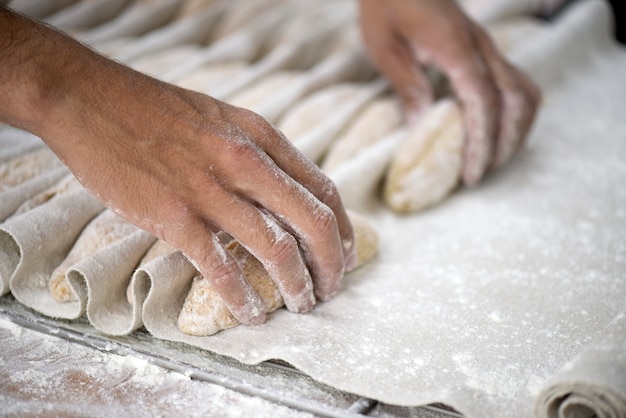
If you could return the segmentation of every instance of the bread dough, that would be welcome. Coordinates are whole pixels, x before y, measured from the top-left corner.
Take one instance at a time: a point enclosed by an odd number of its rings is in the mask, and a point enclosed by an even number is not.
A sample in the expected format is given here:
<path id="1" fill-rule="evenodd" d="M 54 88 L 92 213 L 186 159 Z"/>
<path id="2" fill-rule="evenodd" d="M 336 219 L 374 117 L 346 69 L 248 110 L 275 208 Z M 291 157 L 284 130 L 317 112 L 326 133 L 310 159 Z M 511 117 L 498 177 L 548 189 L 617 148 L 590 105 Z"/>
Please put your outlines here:
<path id="1" fill-rule="evenodd" d="M 280 71 L 271 74 L 246 88 L 228 100 L 230 104 L 251 110 L 259 114 L 271 122 L 275 122 L 284 111 L 287 106 L 291 104 L 288 96 L 284 94 L 298 88 L 296 87 L 303 82 L 303 73 L 291 71 Z M 275 98 L 284 96 L 286 100 L 274 100 Z"/>
<path id="2" fill-rule="evenodd" d="M 131 63 L 133 69 L 157 78 L 161 78 L 165 74 L 180 65 L 180 63 L 191 59 L 194 55 L 198 54 L 201 49 L 198 45 L 183 45 L 176 47 L 170 48 L 164 51 L 155 52 L 137 59 Z"/>
<path id="3" fill-rule="evenodd" d="M 138 228 L 124 220 L 112 211 L 107 209 L 95 218 L 87 225 L 78 238 L 67 256 L 63 261 L 52 273 L 49 283 L 49 289 L 55 300 L 59 302 L 65 302 L 77 300 L 67 280 L 66 274 L 67 270 L 81 260 L 87 257 L 92 256 L 99 250 L 104 248 L 121 239 L 137 231 Z"/>
<path id="4" fill-rule="evenodd" d="M 240 324 L 230 312 L 222 299 L 213 289 L 207 279 L 196 273 L 178 319 L 178 327 L 184 333 L 191 335 L 204 336 L 213 334 L 221 330 L 233 327 Z M 237 241 L 233 241 L 225 247 L 238 262 L 243 271 L 246 278 L 265 303 L 266 312 L 272 312 L 284 305 L 283 299 L 277 287 L 260 262 L 249 253 Z M 366 218 L 353 212 L 348 212 L 355 231 L 355 242 L 357 254 L 357 267 L 363 265 L 374 257 L 378 249 L 378 236 L 375 230 L 369 223 Z"/>
<path id="5" fill-rule="evenodd" d="M 335 110 L 334 106 L 340 103 L 345 103 L 353 100 L 358 96 L 359 90 L 359 85 L 352 83 L 340 83 L 328 87 L 310 95 L 299 102 L 282 118 L 278 125 L 280 130 L 284 133 L 286 137 L 295 142 L 297 141 L 308 132 L 321 125 L 332 115 Z"/>
<path id="6" fill-rule="evenodd" d="M 19 206 L 13 214 L 12 216 L 17 216 L 45 203 L 56 196 L 71 193 L 83 187 L 73 174 L 69 174 L 55 184 L 39 193 L 28 199 Z"/>
<path id="7" fill-rule="evenodd" d="M 389 207 L 398 212 L 405 213 L 418 211 L 438 203 L 452 192 L 458 184 L 461 173 L 464 136 L 461 111 L 455 101 L 448 98 L 437 103 L 425 113 L 404 142 L 398 148 L 389 169 L 384 188 L 384 199 Z"/>
<path id="8" fill-rule="evenodd" d="M 383 138 L 389 133 L 399 127 L 403 121 L 402 110 L 396 98 L 392 97 L 385 97 L 375 100 L 368 104 L 359 114 L 350 126 L 334 142 L 322 164 L 322 168 L 325 172 L 330 173 L 342 164 L 351 159 L 356 157 L 362 151 Z"/>
<path id="9" fill-rule="evenodd" d="M 63 166 L 61 162 L 52 151 L 45 147 L 40 147 L 15 157 L 5 162 L 0 165 L 0 192 L 22 183 L 39 175 L 48 170 Z"/>
<path id="10" fill-rule="evenodd" d="M 212 90 L 222 83 L 226 82 L 231 78 L 241 74 L 247 64 L 242 61 L 231 61 L 223 63 L 207 65 L 195 70 L 181 79 L 176 83 L 178 86 L 202 93 L 211 95 Z"/>

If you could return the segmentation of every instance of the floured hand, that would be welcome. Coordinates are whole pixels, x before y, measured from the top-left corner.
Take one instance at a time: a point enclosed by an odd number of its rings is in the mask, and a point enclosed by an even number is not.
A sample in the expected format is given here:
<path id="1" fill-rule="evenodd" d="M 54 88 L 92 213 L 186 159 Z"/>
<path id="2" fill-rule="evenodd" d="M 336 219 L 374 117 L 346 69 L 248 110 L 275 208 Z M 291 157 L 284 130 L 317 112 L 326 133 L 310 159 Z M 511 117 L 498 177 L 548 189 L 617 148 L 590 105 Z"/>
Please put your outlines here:
<path id="1" fill-rule="evenodd" d="M 29 21 L 0 8 L 0 40 L 0 49 L 9 53 L 0 55 L 0 90 L 8 105 L 0 107 L 0 119 L 40 136 L 74 173 L 81 183 L 118 214 L 181 250 L 218 292 L 234 316 L 243 323 L 261 323 L 266 318 L 262 300 L 245 278 L 238 263 L 224 248 L 216 233 L 223 231 L 231 235 L 262 263 L 276 284 L 288 309 L 304 313 L 312 308 L 316 299 L 326 300 L 336 293 L 345 269 L 355 262 L 353 230 L 334 185 L 316 166 L 305 158 L 276 130 L 260 116 L 200 94 L 166 84 L 136 72 L 98 55 L 61 34 Z"/>
<path id="2" fill-rule="evenodd" d="M 403 100 L 409 119 L 418 119 L 421 111 L 434 100 L 433 88 L 424 71 L 426 65 L 440 70 L 447 77 L 462 107 L 466 133 L 462 174 L 465 185 L 476 185 L 490 167 L 498 167 L 507 162 L 522 145 L 534 119 L 540 100 L 540 92 L 534 83 L 518 69 L 511 65 L 496 48 L 484 30 L 470 20 L 453 0 L 360 0 L 360 16 L 363 38 L 373 60 L 384 74 L 388 76 L 395 89 Z"/>

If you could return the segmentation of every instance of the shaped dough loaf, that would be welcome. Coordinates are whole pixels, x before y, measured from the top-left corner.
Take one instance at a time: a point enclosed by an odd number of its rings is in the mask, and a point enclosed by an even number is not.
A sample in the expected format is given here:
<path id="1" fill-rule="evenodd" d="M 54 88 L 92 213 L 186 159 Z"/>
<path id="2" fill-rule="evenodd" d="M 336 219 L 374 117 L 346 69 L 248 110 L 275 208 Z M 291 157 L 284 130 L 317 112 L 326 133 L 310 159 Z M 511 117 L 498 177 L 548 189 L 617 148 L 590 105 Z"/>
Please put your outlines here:
<path id="1" fill-rule="evenodd" d="M 403 119 L 402 111 L 396 98 L 390 97 L 384 97 L 375 100 L 368 104 L 347 129 L 344 133 L 340 135 L 329 150 L 323 163 L 322 168 L 327 173 L 334 171 L 337 167 L 354 158 L 361 152 L 384 138 L 390 132 L 401 126 Z"/>
<path id="2" fill-rule="evenodd" d="M 81 260 L 94 254 L 101 249 L 106 247 L 119 240 L 137 231 L 137 227 L 127 222 L 110 210 L 106 209 L 89 223 L 81 233 L 70 251 L 64 260 L 52 273 L 49 283 L 49 288 L 52 295 L 57 302 L 67 302 L 76 300 L 76 296 L 73 292 L 66 277 L 66 272 L 73 266 Z"/>
<path id="3" fill-rule="evenodd" d="M 16 216 L 29 211 L 47 202 L 55 197 L 71 193 L 80 189 L 83 187 L 73 174 L 69 174 L 52 186 L 37 194 L 23 202 L 11 216 Z"/>
<path id="4" fill-rule="evenodd" d="M 207 280 L 198 273 L 193 279 L 191 287 L 181 310 L 178 320 L 178 326 L 181 331 L 187 334 L 201 336 L 211 335 L 221 330 L 236 326 L 240 323 L 234 318 L 221 298 L 213 289 Z M 259 295 L 263 299 L 268 313 L 280 308 L 284 303 L 278 289 L 260 262 L 249 253 L 237 242 L 233 241 L 225 247 L 235 257 L 242 269 L 246 278 Z M 373 258 L 378 249 L 378 236 L 375 230 L 363 216 L 350 212 L 349 215 L 354 227 L 357 253 L 357 268 Z"/>
<path id="5" fill-rule="evenodd" d="M 461 112 L 455 101 L 446 98 L 437 103 L 427 111 L 405 141 L 398 148 L 388 172 L 384 188 L 384 200 L 393 210 L 403 213 L 415 212 L 438 203 L 453 191 L 459 182 L 461 170 L 464 135 Z"/>
<path id="6" fill-rule="evenodd" d="M 8 189 L 22 183 L 39 175 L 48 170 L 63 166 L 61 162 L 52 151 L 45 147 L 39 147 L 36 149 L 19 155 L 5 162 L 0 165 L 0 191 Z"/>

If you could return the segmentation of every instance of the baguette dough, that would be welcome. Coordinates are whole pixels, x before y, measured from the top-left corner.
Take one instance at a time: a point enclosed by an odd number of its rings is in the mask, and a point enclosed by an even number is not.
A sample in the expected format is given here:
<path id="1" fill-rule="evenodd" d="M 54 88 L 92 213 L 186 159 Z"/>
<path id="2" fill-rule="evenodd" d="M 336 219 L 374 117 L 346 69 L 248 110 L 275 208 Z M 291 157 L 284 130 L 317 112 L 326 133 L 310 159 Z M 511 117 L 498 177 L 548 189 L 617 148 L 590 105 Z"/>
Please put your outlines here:
<path id="1" fill-rule="evenodd" d="M 386 135 L 400 126 L 403 121 L 402 111 L 398 102 L 394 97 L 384 97 L 375 100 L 368 104 L 347 129 L 344 133 L 340 135 L 329 150 L 327 155 L 323 163 L 322 168 L 327 173 L 334 171 L 337 167 L 354 158 L 365 149 L 385 138 Z"/>
<path id="2" fill-rule="evenodd" d="M 424 114 L 404 143 L 399 146 L 389 169 L 384 188 L 384 199 L 387 205 L 396 212 L 407 213 L 418 211 L 438 203 L 451 193 L 458 184 L 461 173 L 464 132 L 461 112 L 456 102 L 450 99 L 444 99 L 437 103 Z"/>
<path id="3" fill-rule="evenodd" d="M 90 222 L 81 233 L 67 256 L 63 261 L 52 273 L 49 283 L 49 288 L 52 295 L 57 302 L 66 302 L 77 300 L 70 286 L 66 276 L 67 270 L 84 258 L 94 255 L 98 251 L 127 236 L 138 230 L 138 228 L 127 222 L 110 210 L 106 209 Z"/>
<path id="4" fill-rule="evenodd" d="M 337 104 L 344 103 L 354 100 L 359 94 L 359 85 L 355 83 L 339 83 L 318 91 L 298 102 L 282 119 L 279 124 L 279 129 L 284 133 L 286 137 L 295 142 L 303 136 L 318 126 L 322 125 L 333 113 Z"/>
<path id="5" fill-rule="evenodd" d="M 30 198 L 23 202 L 15 211 L 12 216 L 16 216 L 31 210 L 43 204 L 59 195 L 68 194 L 80 189 L 83 187 L 73 174 L 69 174 L 55 184 Z"/>
<path id="6" fill-rule="evenodd" d="M 0 191 L 8 189 L 22 183 L 39 175 L 48 170 L 63 166 L 61 162 L 52 151 L 45 147 L 40 147 L 15 157 L 5 162 L 0 165 Z"/>
<path id="7" fill-rule="evenodd" d="M 210 95 L 215 88 L 221 84 L 227 82 L 230 78 L 239 76 L 245 70 L 247 63 L 240 61 L 231 61 L 215 64 L 210 64 L 197 69 L 185 76 L 176 83 L 178 86 L 198 92 Z"/>
<path id="8" fill-rule="evenodd" d="M 178 327 L 182 332 L 190 335 L 205 336 L 213 334 L 221 330 L 236 326 L 240 323 L 234 318 L 221 298 L 210 285 L 208 280 L 198 274 L 193 277 L 192 284 L 178 318 Z M 273 312 L 284 304 L 278 289 L 260 262 L 249 253 L 237 241 L 233 241 L 225 247 L 239 263 L 246 278 L 265 303 L 266 312 Z M 378 235 L 367 219 L 350 211 L 349 215 L 354 227 L 357 253 L 357 267 L 362 265 L 374 257 L 378 249 Z"/>

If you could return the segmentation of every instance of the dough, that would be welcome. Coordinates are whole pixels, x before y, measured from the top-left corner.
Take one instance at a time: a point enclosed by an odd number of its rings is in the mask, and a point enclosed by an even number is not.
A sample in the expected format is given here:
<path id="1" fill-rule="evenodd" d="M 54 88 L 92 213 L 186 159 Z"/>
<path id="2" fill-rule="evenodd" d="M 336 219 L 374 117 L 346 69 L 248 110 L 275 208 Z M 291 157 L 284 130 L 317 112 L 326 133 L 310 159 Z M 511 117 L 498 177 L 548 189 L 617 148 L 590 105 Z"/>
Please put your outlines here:
<path id="1" fill-rule="evenodd" d="M 352 83 L 339 83 L 321 90 L 305 98 L 296 104 L 282 119 L 279 123 L 279 129 L 284 133 L 286 137 L 295 142 L 308 132 L 319 126 L 332 115 L 335 109 L 333 105 L 340 103 L 345 103 L 353 100 L 358 96 L 360 85 Z"/>
<path id="2" fill-rule="evenodd" d="M 17 216 L 45 203 L 46 202 L 59 195 L 68 194 L 73 192 L 83 187 L 73 174 L 69 174 L 52 186 L 37 194 L 22 203 L 13 214 L 12 216 Z"/>
<path id="3" fill-rule="evenodd" d="M 55 300 L 59 302 L 66 302 L 77 299 L 70 287 L 66 277 L 67 270 L 84 258 L 94 255 L 98 251 L 127 236 L 138 230 L 138 228 L 127 222 L 110 210 L 107 209 L 102 212 L 88 224 L 77 239 L 67 256 L 59 266 L 52 273 L 49 283 L 49 288 Z"/>
<path id="4" fill-rule="evenodd" d="M 397 128 L 401 125 L 403 120 L 402 111 L 396 98 L 390 97 L 384 97 L 373 101 L 362 111 L 344 133 L 339 136 L 330 149 L 323 163 L 322 168 L 327 173 L 331 172 L 339 166 L 349 160 L 355 157 L 365 149 L 384 138 L 389 133 Z"/>
<path id="5" fill-rule="evenodd" d="M 284 0 L 258 0 L 254 1 L 239 1 L 226 12 L 222 19 L 218 23 L 213 36 L 216 40 L 222 38 L 239 30 L 246 30 L 247 26 L 260 14 L 267 10 L 271 10 L 284 5 Z"/>
<path id="6" fill-rule="evenodd" d="M 131 66 L 136 70 L 154 77 L 159 78 L 164 74 L 186 61 L 190 59 L 202 49 L 196 45 L 183 45 L 181 46 L 169 48 L 164 51 L 155 52 L 140 58 L 132 62 Z"/>
<path id="7" fill-rule="evenodd" d="M 446 98 L 437 103 L 423 115 L 404 143 L 399 146 L 390 166 L 384 187 L 384 199 L 387 205 L 395 211 L 403 213 L 415 212 L 436 204 L 452 192 L 459 182 L 461 171 L 464 136 L 461 111 L 455 101 Z"/>
<path id="8" fill-rule="evenodd" d="M 204 336 L 213 334 L 221 330 L 233 327 L 239 323 L 232 315 L 221 298 L 211 287 L 208 280 L 197 273 L 194 278 L 190 289 L 178 318 L 178 327 L 184 333 L 192 335 Z M 239 263 L 247 279 L 263 300 L 265 304 L 267 313 L 272 312 L 283 306 L 283 300 L 276 286 L 267 273 L 260 262 L 249 253 L 236 241 L 232 241 L 226 247 Z M 357 257 L 357 267 L 362 265 L 374 257 L 378 249 L 378 236 L 375 230 L 363 216 L 350 211 L 349 215 L 355 230 Z"/>
<path id="9" fill-rule="evenodd" d="M 0 165 L 0 192 L 15 186 L 35 177 L 44 172 L 62 166 L 61 162 L 52 151 L 45 147 L 41 147 L 15 157 L 5 162 Z"/>
<path id="10" fill-rule="evenodd" d="M 259 114 L 271 122 L 275 122 L 284 111 L 286 107 L 290 104 L 288 94 L 285 100 L 272 100 L 277 97 L 284 96 L 284 93 L 291 91 L 301 84 L 303 79 L 302 73 L 290 71 L 281 71 L 271 74 L 246 88 L 227 101 L 231 104 L 251 110 Z"/>
<path id="11" fill-rule="evenodd" d="M 207 65 L 197 69 L 192 72 L 175 83 L 181 87 L 205 94 L 211 95 L 212 90 L 222 83 L 227 82 L 229 78 L 236 76 L 242 73 L 246 67 L 246 63 L 242 61 L 233 61 L 223 63 Z"/>

